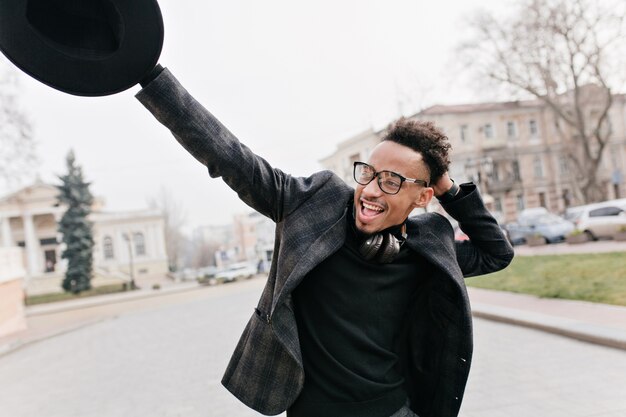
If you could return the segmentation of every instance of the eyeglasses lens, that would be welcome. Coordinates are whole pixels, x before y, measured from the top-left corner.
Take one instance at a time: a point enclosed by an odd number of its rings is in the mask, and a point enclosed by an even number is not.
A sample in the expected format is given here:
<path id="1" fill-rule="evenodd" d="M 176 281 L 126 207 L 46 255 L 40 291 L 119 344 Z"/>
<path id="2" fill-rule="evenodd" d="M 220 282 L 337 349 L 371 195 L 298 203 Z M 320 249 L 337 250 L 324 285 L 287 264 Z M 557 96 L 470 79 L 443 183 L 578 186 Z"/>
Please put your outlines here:
<path id="1" fill-rule="evenodd" d="M 367 185 L 373 178 L 375 171 L 370 166 L 363 164 L 355 165 L 354 173 L 354 177 L 357 183 L 363 185 Z"/>
<path id="2" fill-rule="evenodd" d="M 396 194 L 399 190 L 402 184 L 402 178 L 393 172 L 388 171 L 384 171 L 377 173 L 375 171 L 370 165 L 360 163 L 362 164 L 355 164 L 354 171 L 354 178 L 356 182 L 362 185 L 366 185 L 370 183 L 376 174 L 378 178 L 377 182 L 382 191 L 388 194 Z"/>
<path id="3" fill-rule="evenodd" d="M 379 173 L 379 177 L 378 181 L 379 185 L 384 192 L 390 194 L 394 194 L 398 192 L 400 188 L 402 183 L 402 179 L 396 174 L 392 172 L 386 171 L 382 171 L 384 172 Z"/>

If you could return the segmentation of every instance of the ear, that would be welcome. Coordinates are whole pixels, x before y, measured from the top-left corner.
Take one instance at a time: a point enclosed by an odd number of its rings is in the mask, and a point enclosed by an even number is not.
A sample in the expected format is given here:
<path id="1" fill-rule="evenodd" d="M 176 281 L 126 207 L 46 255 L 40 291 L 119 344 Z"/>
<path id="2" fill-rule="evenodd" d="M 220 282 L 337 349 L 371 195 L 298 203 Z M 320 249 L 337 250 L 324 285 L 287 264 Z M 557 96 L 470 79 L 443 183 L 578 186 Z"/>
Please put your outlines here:
<path id="1" fill-rule="evenodd" d="M 414 207 L 417 208 L 423 208 L 427 207 L 434 195 L 434 191 L 433 188 L 429 187 L 424 187 L 420 192 L 414 202 Z"/>

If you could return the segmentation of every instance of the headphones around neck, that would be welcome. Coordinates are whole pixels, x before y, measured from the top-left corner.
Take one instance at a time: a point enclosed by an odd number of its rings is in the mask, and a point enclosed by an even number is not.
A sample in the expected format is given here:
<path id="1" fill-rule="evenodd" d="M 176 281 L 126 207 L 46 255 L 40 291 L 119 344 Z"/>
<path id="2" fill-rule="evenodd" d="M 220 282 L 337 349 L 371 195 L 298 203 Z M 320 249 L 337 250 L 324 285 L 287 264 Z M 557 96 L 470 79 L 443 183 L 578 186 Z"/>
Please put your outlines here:
<path id="1" fill-rule="evenodd" d="M 378 233 L 371 236 L 361 243 L 359 247 L 359 252 L 363 258 L 369 261 L 376 261 L 379 263 L 391 263 L 396 258 L 400 251 L 400 249 L 406 238 L 406 227 L 405 223 L 402 227 L 402 239 L 399 239 L 391 233 Z"/>

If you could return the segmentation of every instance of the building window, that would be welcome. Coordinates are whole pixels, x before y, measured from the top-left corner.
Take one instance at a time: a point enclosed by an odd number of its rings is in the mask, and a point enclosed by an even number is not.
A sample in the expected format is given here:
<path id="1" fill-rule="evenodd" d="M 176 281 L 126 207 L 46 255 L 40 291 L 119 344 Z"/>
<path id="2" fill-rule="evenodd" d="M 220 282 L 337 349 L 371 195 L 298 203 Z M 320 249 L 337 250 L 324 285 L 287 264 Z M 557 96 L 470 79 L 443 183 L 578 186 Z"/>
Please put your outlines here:
<path id="1" fill-rule="evenodd" d="M 538 127 L 536 120 L 530 120 L 529 123 L 530 136 L 533 138 L 537 138 L 539 136 Z"/>
<path id="2" fill-rule="evenodd" d="M 569 189 L 564 189 L 562 195 L 563 201 L 566 208 L 570 206 L 571 202 L 571 197 Z"/>
<path id="3" fill-rule="evenodd" d="M 113 259 L 114 257 L 114 251 L 112 238 L 109 236 L 105 236 L 103 240 L 103 245 L 104 259 Z"/>
<path id="4" fill-rule="evenodd" d="M 611 163 L 614 170 L 620 170 L 621 166 L 620 162 L 622 161 L 620 146 L 613 146 L 610 152 L 611 158 Z"/>
<path id="5" fill-rule="evenodd" d="M 534 174 L 535 178 L 544 178 L 542 159 L 538 156 L 534 158 L 533 162 L 533 166 Z"/>
<path id="6" fill-rule="evenodd" d="M 518 160 L 513 160 L 512 163 L 513 177 L 514 181 L 520 181 L 521 179 L 520 171 L 519 162 Z"/>
<path id="7" fill-rule="evenodd" d="M 559 158 L 559 168 L 560 174 L 565 175 L 569 173 L 569 168 L 568 161 L 566 156 L 561 155 Z"/>
<path id="8" fill-rule="evenodd" d="M 516 197 L 516 202 L 517 210 L 520 211 L 524 210 L 525 207 L 523 194 L 518 194 Z"/>
<path id="9" fill-rule="evenodd" d="M 517 137 L 517 130 L 516 123 L 513 121 L 508 121 L 507 124 L 507 137 L 510 139 L 516 139 Z"/>
<path id="10" fill-rule="evenodd" d="M 542 207 L 547 207 L 546 196 L 547 195 L 543 192 L 541 192 L 538 194 L 539 200 L 539 205 Z"/>
<path id="11" fill-rule="evenodd" d="M 135 249 L 135 254 L 138 255 L 146 255 L 145 240 L 143 233 L 134 233 L 133 238 Z"/>
<path id="12" fill-rule="evenodd" d="M 484 132 L 485 138 L 487 138 L 489 139 L 494 137 L 493 126 L 489 123 L 484 125 Z"/>
<path id="13" fill-rule="evenodd" d="M 502 200 L 500 197 L 496 197 L 494 200 L 494 208 L 496 212 L 503 212 Z"/>
<path id="14" fill-rule="evenodd" d="M 491 171 L 491 178 L 494 182 L 498 182 L 500 181 L 499 174 L 499 165 L 497 162 L 493 162 L 492 164 Z"/>
<path id="15" fill-rule="evenodd" d="M 613 132 L 614 132 L 613 127 L 613 125 L 610 116 L 607 115 L 607 117 L 604 124 L 606 130 L 609 137 L 612 136 Z"/>
<path id="16" fill-rule="evenodd" d="M 466 143 L 469 141 L 468 132 L 468 125 L 464 125 L 466 124 L 460 126 L 460 132 L 459 130 L 460 138 L 462 143 Z"/>

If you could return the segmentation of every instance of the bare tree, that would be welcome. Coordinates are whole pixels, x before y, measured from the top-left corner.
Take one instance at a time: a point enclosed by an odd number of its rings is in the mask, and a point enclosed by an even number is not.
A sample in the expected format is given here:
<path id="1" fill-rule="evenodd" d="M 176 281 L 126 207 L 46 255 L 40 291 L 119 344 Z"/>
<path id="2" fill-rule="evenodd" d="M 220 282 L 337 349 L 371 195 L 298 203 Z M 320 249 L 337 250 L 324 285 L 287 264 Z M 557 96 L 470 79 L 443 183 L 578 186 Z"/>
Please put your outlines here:
<path id="1" fill-rule="evenodd" d="M 151 208 L 157 208 L 163 213 L 165 220 L 165 241 L 169 268 L 171 272 L 176 271 L 180 268 L 183 255 L 185 248 L 185 239 L 182 230 L 186 220 L 186 216 L 182 206 L 172 195 L 166 188 L 162 187 L 158 195 L 150 199 L 148 203 Z"/>
<path id="2" fill-rule="evenodd" d="M 513 93 L 523 93 L 541 100 L 552 114 L 554 126 L 561 139 L 563 155 L 567 158 L 573 171 L 575 192 L 587 202 L 598 201 L 606 198 L 606 187 L 599 175 L 601 161 L 612 130 L 608 115 L 613 103 L 619 64 L 623 63 L 625 2 L 621 1 L 612 3 L 589 0 L 521 0 L 509 18 L 499 19 L 486 12 L 479 12 L 469 23 L 476 37 L 460 45 L 459 50 L 468 66 L 477 70 L 480 77 L 492 81 L 495 85 L 510 87 Z"/>
<path id="3" fill-rule="evenodd" d="M 31 124 L 26 116 L 18 106 L 17 100 L 18 92 L 18 81 L 17 72 L 10 68 L 4 59 L 0 54 L 0 179 L 8 186 L 19 184 L 24 178 L 32 176 L 32 170 L 36 162 L 35 150 L 36 146 L 33 138 Z"/>

